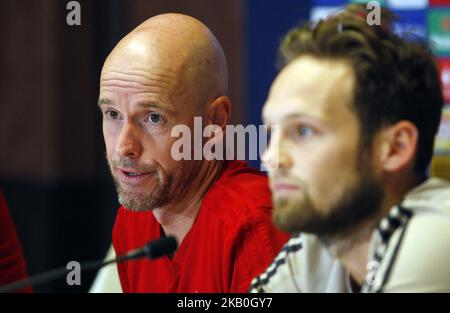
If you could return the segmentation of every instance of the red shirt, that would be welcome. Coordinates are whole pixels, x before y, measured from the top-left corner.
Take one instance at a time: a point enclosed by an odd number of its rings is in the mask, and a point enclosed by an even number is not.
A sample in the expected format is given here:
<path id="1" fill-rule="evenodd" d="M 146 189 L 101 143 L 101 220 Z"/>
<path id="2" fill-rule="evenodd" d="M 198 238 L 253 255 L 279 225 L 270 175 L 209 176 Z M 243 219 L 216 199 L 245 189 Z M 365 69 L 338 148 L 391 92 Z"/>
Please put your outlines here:
<path id="1" fill-rule="evenodd" d="M 255 276 L 264 271 L 288 239 L 288 235 L 275 229 L 271 221 L 271 197 L 266 177 L 257 171 L 247 167 L 243 161 L 228 161 L 220 177 L 209 190 L 203 200 L 197 217 L 192 227 L 183 240 L 173 258 L 165 257 L 155 260 L 143 259 L 127 261 L 118 265 L 118 270 L 122 287 L 124 292 L 247 292 L 251 281 Z M 159 238 L 162 233 L 161 228 L 151 211 L 137 213 L 120 206 L 113 231 L 113 242 L 117 255 L 121 255 L 132 249 L 143 246 L 150 240 Z"/>
<path id="2" fill-rule="evenodd" d="M 27 277 L 26 264 L 22 254 L 22 251 L 20 243 L 18 239 L 14 225 L 10 216 L 6 201 L 1 191 L 0 192 L 0 286 L 19 280 L 23 279 Z M 26 288 L 19 291 L 28 292 L 33 290 L 30 288 Z"/>

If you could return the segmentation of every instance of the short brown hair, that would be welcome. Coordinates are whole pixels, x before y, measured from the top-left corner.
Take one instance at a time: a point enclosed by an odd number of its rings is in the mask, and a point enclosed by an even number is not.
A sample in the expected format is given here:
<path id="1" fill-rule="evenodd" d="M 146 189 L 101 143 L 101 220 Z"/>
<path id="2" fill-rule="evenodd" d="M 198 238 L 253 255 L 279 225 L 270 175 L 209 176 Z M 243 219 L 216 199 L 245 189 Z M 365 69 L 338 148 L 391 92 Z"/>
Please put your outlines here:
<path id="1" fill-rule="evenodd" d="M 286 65 L 299 56 L 308 55 L 319 58 L 343 59 L 351 64 L 356 76 L 354 99 L 354 107 L 362 128 L 362 146 L 367 147 L 372 141 L 373 136 L 381 127 L 403 120 L 408 120 L 415 124 L 419 133 L 419 140 L 415 163 L 416 174 L 424 175 L 433 154 L 434 138 L 440 123 L 443 100 L 439 74 L 433 54 L 427 44 L 418 38 L 406 40 L 393 32 L 392 24 L 396 17 L 386 9 L 382 9 L 381 25 L 368 25 L 366 17 L 369 12 L 364 5 L 350 4 L 341 12 L 316 24 L 309 22 L 293 29 L 283 38 L 279 49 L 282 65 Z"/>

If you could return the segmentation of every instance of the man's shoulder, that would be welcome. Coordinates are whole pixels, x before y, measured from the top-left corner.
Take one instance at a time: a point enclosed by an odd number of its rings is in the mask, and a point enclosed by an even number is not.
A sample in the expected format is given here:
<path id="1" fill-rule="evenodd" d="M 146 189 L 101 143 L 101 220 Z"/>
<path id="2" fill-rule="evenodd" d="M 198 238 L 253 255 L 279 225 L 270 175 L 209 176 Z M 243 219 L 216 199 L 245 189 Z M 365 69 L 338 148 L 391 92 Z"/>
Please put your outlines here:
<path id="1" fill-rule="evenodd" d="M 260 172 L 247 166 L 242 162 L 235 161 L 232 165 L 228 167 L 219 179 L 210 189 L 203 200 L 204 206 L 222 222 L 231 227 L 236 228 L 243 224 L 256 223 L 263 221 L 269 221 L 271 218 L 272 200 L 267 177 Z"/>
<path id="2" fill-rule="evenodd" d="M 228 186 L 230 185 L 237 186 L 248 189 L 257 188 L 261 187 L 263 185 L 268 187 L 268 179 L 266 175 L 262 172 L 247 165 L 247 163 L 242 161 L 226 161 L 224 168 L 220 177 L 217 182 L 217 185 L 221 185 Z"/>
<path id="3" fill-rule="evenodd" d="M 435 179 L 430 179 L 417 187 L 410 192 L 402 203 L 402 207 L 411 214 L 408 221 L 396 229 L 389 241 L 386 256 L 382 261 L 380 274 L 376 282 L 381 283 L 381 279 L 385 281 L 383 290 L 387 292 L 427 292 L 450 291 L 450 255 L 449 251 L 450 243 L 450 184 L 447 180 Z"/>
<path id="4" fill-rule="evenodd" d="M 411 192 L 402 203 L 403 207 L 411 212 L 411 217 L 405 227 L 402 245 L 414 247 L 415 250 L 422 249 L 431 249 L 438 248 L 439 244 L 444 242 L 448 243 L 450 240 L 450 182 L 442 179 L 432 178 Z M 448 249 L 443 249 L 447 251 L 441 251 L 448 253 Z"/>
<path id="5" fill-rule="evenodd" d="M 264 174 L 257 170 L 247 166 L 244 162 L 238 161 L 228 161 L 226 168 L 219 179 L 213 185 L 208 192 L 206 197 L 208 200 L 212 200 L 217 204 L 232 205 L 239 209 L 250 209 L 256 207 L 271 207 L 271 195 L 268 183 L 268 179 Z"/>
<path id="6" fill-rule="evenodd" d="M 243 162 L 233 163 L 233 168 L 229 168 L 210 190 L 204 198 L 200 215 L 202 225 L 213 232 L 218 233 L 232 246 L 245 246 L 247 242 L 252 242 L 256 241 L 261 242 L 267 247 L 275 247 L 276 253 L 288 239 L 288 235 L 275 228 L 272 222 L 272 203 L 267 178 L 259 172 L 246 166 Z M 275 254 L 271 250 L 272 258 Z"/>
<path id="7" fill-rule="evenodd" d="M 345 292 L 346 273 L 342 265 L 329 252 L 316 236 L 303 233 L 293 235 L 291 239 L 286 243 L 268 268 L 260 275 L 253 280 L 250 291 L 253 292 Z"/>
<path id="8" fill-rule="evenodd" d="M 410 191 L 406 196 L 402 204 L 406 208 L 419 212 L 426 211 L 439 211 L 445 213 L 450 214 L 450 181 L 439 178 L 430 178 Z"/>
<path id="9" fill-rule="evenodd" d="M 450 292 L 450 253 L 449 249 L 450 245 L 450 214 L 446 214 L 441 211 L 435 212 L 424 212 L 414 214 L 404 229 L 399 229 L 393 237 L 393 244 L 389 247 L 393 252 L 397 250 L 397 256 L 390 259 L 391 274 L 386 277 L 386 287 L 383 289 L 387 292 Z M 401 236 L 404 231 L 403 238 Z"/>

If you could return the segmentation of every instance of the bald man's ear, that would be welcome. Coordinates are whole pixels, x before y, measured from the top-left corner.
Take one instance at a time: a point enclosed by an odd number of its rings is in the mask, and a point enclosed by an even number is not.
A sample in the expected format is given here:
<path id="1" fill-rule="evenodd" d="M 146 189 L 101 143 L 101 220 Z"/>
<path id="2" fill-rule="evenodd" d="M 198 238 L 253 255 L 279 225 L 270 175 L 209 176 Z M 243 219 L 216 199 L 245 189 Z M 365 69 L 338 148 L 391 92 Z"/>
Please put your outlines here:
<path id="1" fill-rule="evenodd" d="M 220 96 L 222 97 L 217 98 L 210 104 L 207 112 L 209 121 L 211 124 L 216 125 L 220 127 L 224 130 L 228 122 L 231 111 L 231 103 L 228 97 L 224 96 Z"/>
<path id="2" fill-rule="evenodd" d="M 412 169 L 414 166 L 416 153 L 418 145 L 418 131 L 416 126 L 409 121 L 401 121 L 381 130 L 380 138 L 381 146 L 379 157 L 381 168 L 386 172 L 395 173 L 407 169 Z"/>

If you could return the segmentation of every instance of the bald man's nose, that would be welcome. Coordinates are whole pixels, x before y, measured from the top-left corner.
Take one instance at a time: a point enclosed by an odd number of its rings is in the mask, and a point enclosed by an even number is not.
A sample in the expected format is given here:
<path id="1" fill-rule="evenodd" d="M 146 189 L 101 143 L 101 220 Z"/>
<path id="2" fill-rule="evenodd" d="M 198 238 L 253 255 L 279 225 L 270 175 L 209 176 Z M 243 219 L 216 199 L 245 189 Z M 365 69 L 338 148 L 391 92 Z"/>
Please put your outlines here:
<path id="1" fill-rule="evenodd" d="M 142 145 L 140 141 L 139 132 L 139 128 L 127 121 L 122 128 L 119 135 L 116 147 L 116 150 L 119 156 L 124 157 L 138 158 L 142 152 Z"/>

